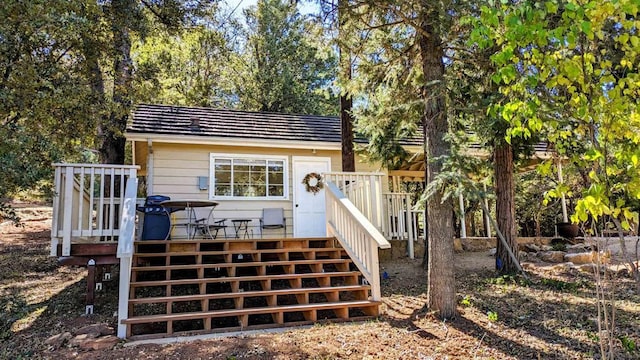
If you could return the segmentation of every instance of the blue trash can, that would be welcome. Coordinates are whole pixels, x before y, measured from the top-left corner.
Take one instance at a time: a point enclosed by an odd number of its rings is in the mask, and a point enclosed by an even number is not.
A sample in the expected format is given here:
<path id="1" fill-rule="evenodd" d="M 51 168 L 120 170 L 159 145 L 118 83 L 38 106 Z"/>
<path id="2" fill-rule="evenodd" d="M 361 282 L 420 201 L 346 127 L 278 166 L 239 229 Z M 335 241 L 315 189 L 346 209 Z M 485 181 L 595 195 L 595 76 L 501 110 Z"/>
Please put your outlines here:
<path id="1" fill-rule="evenodd" d="M 163 240 L 169 238 L 170 224 L 170 213 L 180 209 L 167 209 L 160 205 L 164 200 L 170 200 L 170 197 L 162 195 L 153 195 L 146 198 L 144 206 L 140 206 L 136 209 L 144 214 L 142 234 L 141 235 L 141 240 Z"/>

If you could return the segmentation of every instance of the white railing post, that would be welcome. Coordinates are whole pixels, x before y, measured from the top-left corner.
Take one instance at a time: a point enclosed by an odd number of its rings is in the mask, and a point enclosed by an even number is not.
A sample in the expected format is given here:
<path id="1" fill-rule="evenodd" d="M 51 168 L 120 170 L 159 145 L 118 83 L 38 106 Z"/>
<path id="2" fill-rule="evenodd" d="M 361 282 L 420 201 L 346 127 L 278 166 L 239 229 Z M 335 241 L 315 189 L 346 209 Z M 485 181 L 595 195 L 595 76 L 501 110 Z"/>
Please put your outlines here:
<path id="1" fill-rule="evenodd" d="M 377 177 L 374 175 L 369 176 L 370 188 L 371 208 L 371 218 L 374 225 L 379 229 L 381 229 L 381 220 L 379 207 L 380 203 L 379 204 L 378 184 Z"/>
<path id="2" fill-rule="evenodd" d="M 52 205 L 52 215 L 51 236 L 52 240 L 51 243 L 50 256 L 57 256 L 57 249 L 59 241 L 59 237 L 58 233 L 59 227 L 60 199 L 61 183 L 61 167 L 56 166 L 54 176 L 54 193 Z"/>
<path id="3" fill-rule="evenodd" d="M 407 234 L 408 240 L 408 254 L 410 259 L 415 259 L 414 248 L 414 238 L 415 240 L 413 229 L 413 217 L 411 211 L 412 211 L 411 200 L 411 194 L 405 194 L 405 226 Z"/>
<path id="4" fill-rule="evenodd" d="M 372 275 L 371 278 L 371 286 L 372 300 L 376 301 L 380 301 L 382 298 L 381 294 L 380 277 L 379 265 L 378 248 L 374 242 L 369 241 L 367 244 L 368 249 L 369 257 L 369 262 L 368 266 Z"/>
<path id="5" fill-rule="evenodd" d="M 73 191 L 74 181 L 73 167 L 69 166 L 65 168 L 64 191 L 64 205 L 62 227 L 62 237 L 63 243 L 61 256 L 70 256 L 71 244 L 72 222 L 74 195 Z"/>
<path id="6" fill-rule="evenodd" d="M 121 338 L 125 338 L 127 334 L 127 326 L 122 322 L 128 318 L 128 304 L 130 287 L 131 269 L 132 259 L 134 251 L 135 223 L 136 200 L 138 181 L 134 174 L 127 181 L 121 206 L 121 210 L 122 214 L 121 219 L 118 245 L 117 250 L 117 257 L 120 258 L 120 276 L 119 287 L 118 310 L 118 326 L 117 335 Z"/>

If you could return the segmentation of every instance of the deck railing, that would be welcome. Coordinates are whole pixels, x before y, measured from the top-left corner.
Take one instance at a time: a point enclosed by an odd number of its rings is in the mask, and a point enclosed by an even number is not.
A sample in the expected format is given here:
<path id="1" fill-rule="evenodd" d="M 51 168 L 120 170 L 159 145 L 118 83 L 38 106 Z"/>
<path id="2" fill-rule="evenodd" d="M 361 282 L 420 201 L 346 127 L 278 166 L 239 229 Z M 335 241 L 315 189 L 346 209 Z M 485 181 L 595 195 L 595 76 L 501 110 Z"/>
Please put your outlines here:
<path id="1" fill-rule="evenodd" d="M 380 279 L 378 253 L 378 249 L 387 249 L 391 246 L 384 236 L 332 181 L 326 181 L 326 206 L 327 232 L 329 236 L 335 236 L 371 286 L 372 300 L 381 300 Z"/>
<path id="2" fill-rule="evenodd" d="M 383 220 L 382 206 L 383 201 L 382 196 L 383 188 L 382 184 L 386 176 L 384 173 L 344 172 L 329 172 L 324 174 L 325 181 L 334 183 L 337 187 L 366 217 L 378 230 L 384 231 L 385 222 Z"/>
<path id="3" fill-rule="evenodd" d="M 119 228 L 125 196 L 125 185 L 130 178 L 136 178 L 138 167 L 129 165 L 75 164 L 54 164 L 55 169 L 52 228 L 51 233 L 51 255 L 70 256 L 72 239 L 78 242 L 116 242 L 120 233 Z M 61 242 L 63 250 L 58 254 L 58 246 Z"/>
<path id="4" fill-rule="evenodd" d="M 414 255 L 413 242 L 417 237 L 417 233 L 419 226 L 416 222 L 418 218 L 412 208 L 411 195 L 406 193 L 383 193 L 383 182 L 386 178 L 385 173 L 345 172 L 329 172 L 323 174 L 326 181 L 334 183 L 356 207 L 387 239 L 408 240 L 408 252 L 411 259 Z"/>
<path id="5" fill-rule="evenodd" d="M 414 258 L 413 242 L 416 237 L 415 226 L 414 222 L 415 218 L 412 213 L 411 194 L 405 193 L 385 193 L 383 196 L 383 211 L 385 222 L 382 229 L 382 233 L 389 239 L 408 240 L 407 250 L 410 258 Z"/>

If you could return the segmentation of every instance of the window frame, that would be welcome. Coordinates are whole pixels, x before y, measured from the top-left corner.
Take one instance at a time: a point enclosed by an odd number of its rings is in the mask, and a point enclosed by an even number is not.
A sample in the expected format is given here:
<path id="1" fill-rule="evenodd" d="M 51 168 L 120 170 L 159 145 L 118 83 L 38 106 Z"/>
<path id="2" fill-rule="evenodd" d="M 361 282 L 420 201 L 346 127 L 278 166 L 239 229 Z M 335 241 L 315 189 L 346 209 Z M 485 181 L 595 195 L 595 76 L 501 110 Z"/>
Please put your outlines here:
<path id="1" fill-rule="evenodd" d="M 209 176 L 209 199 L 214 200 L 250 200 L 254 201 L 289 200 L 289 156 L 249 154 L 215 153 L 210 153 Z M 215 159 L 231 160 L 233 170 L 234 160 L 264 160 L 266 170 L 268 166 L 269 161 L 277 161 L 283 163 L 283 196 L 269 196 L 268 193 L 268 172 L 266 175 L 267 180 L 265 192 L 267 196 L 236 196 L 232 195 L 228 196 L 219 195 L 215 195 Z M 233 195 L 233 179 L 234 173 L 232 169 L 231 174 L 231 192 Z"/>

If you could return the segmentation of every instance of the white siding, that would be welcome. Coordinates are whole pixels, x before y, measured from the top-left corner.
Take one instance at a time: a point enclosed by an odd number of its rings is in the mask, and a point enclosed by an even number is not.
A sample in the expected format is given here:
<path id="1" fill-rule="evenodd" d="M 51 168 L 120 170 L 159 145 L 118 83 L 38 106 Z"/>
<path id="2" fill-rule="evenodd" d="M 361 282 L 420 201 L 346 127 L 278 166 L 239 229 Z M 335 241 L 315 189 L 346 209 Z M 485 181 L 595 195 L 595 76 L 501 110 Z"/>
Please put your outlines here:
<path id="1" fill-rule="evenodd" d="M 316 156 L 332 158 L 332 171 L 341 171 L 341 160 L 339 151 L 325 151 L 319 150 L 314 154 L 310 149 L 294 149 L 220 146 L 190 145 L 166 144 L 153 142 L 154 165 L 153 174 L 153 188 L 154 194 L 160 194 L 169 196 L 173 199 L 209 199 L 209 190 L 198 190 L 198 176 L 209 176 L 210 166 L 209 157 L 211 153 L 275 155 L 288 157 L 289 191 L 289 200 L 222 200 L 214 212 L 214 218 L 229 218 L 227 231 L 228 235 L 233 235 L 233 227 L 230 219 L 252 219 L 249 225 L 255 236 L 259 236 L 259 220 L 263 208 L 274 207 L 281 207 L 285 209 L 285 216 L 287 220 L 287 236 L 291 236 L 293 228 L 292 217 L 292 165 L 291 156 Z M 265 236 L 282 236 L 283 230 L 266 230 Z M 198 209 L 198 215 L 202 217 L 206 216 L 207 209 Z M 181 212 L 177 212 L 175 216 L 182 216 Z"/>

